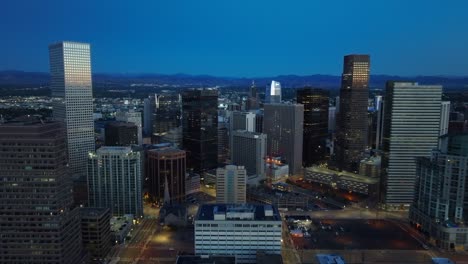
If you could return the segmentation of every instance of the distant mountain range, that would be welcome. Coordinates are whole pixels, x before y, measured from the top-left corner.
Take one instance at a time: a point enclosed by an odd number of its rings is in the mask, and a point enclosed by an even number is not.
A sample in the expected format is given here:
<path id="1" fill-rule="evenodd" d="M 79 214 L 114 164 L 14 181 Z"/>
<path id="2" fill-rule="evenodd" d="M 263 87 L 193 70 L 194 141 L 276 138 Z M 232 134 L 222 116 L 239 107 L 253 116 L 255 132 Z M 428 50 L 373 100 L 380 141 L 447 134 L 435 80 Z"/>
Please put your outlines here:
<path id="1" fill-rule="evenodd" d="M 258 87 L 263 87 L 273 80 L 281 82 L 283 87 L 290 88 L 294 88 L 306 86 L 310 86 L 330 89 L 339 88 L 341 77 L 332 75 L 309 75 L 305 76 L 291 75 L 282 75 L 269 77 L 253 78 L 218 77 L 214 76 L 204 75 L 172 74 L 107 74 L 97 73 L 93 75 L 93 82 L 99 86 L 128 86 L 134 84 L 133 86 L 158 86 L 204 87 L 220 86 L 243 87 L 250 86 L 253 80 Z M 370 86 L 373 88 L 384 88 L 387 80 L 406 80 L 415 81 L 424 84 L 440 84 L 447 88 L 459 88 L 468 87 L 468 77 L 432 76 L 420 76 L 408 77 L 385 75 L 372 75 Z M 40 85 L 47 86 L 50 78 L 49 73 L 39 72 L 7 71 L 0 71 L 0 85 Z"/>

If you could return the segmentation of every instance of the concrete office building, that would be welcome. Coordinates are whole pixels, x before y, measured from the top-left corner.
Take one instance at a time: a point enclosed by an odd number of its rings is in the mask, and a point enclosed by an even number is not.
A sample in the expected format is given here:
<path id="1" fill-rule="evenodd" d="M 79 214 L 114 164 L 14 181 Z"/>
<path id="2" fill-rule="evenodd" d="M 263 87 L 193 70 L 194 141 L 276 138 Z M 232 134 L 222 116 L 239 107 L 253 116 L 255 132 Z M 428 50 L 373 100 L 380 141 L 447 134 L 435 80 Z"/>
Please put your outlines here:
<path id="1" fill-rule="evenodd" d="M 80 263 L 82 256 L 82 245 L 80 225 L 79 209 L 72 206 L 73 200 L 71 192 L 72 184 L 67 165 L 67 149 L 65 128 L 62 122 L 44 122 L 30 118 L 19 121 L 0 124 L 0 181 L 0 263 Z"/>
<path id="2" fill-rule="evenodd" d="M 99 207 L 110 208 L 113 216 L 122 216 L 127 214 L 131 214 L 138 218 L 143 216 L 142 189 L 142 163 L 143 157 L 141 151 L 134 151 L 129 147 L 101 147 L 95 152 L 89 153 L 88 172 L 89 202 L 91 207 Z"/>
<path id="3" fill-rule="evenodd" d="M 414 201 L 411 206 L 409 217 L 411 222 L 426 235 L 430 236 L 432 241 L 438 246 L 446 250 L 468 250 L 468 183 L 467 179 L 468 175 L 468 134 L 464 134 L 453 136 L 444 136 L 441 150 L 433 152 L 431 157 L 421 157 L 417 159 L 416 182 Z"/>
<path id="4" fill-rule="evenodd" d="M 304 106 L 299 104 L 290 104 L 285 103 L 281 104 L 264 104 L 264 124 L 263 133 L 267 134 L 267 155 L 271 157 L 281 157 L 286 161 L 289 166 L 289 170 L 290 174 L 299 174 L 302 170 L 303 132 Z"/>
<path id="5" fill-rule="evenodd" d="M 132 123 L 122 122 L 111 122 L 106 124 L 105 129 L 105 146 L 125 146 L 138 145 L 138 126 Z"/>
<path id="6" fill-rule="evenodd" d="M 218 168 L 216 171 L 216 201 L 219 203 L 245 203 L 246 201 L 247 172 L 243 166 L 226 165 L 224 168 Z"/>
<path id="7" fill-rule="evenodd" d="M 230 131 L 240 130 L 244 130 L 252 132 L 255 132 L 256 122 L 256 114 L 253 112 L 245 112 L 235 111 L 233 112 L 232 113 L 232 119 L 230 123 Z"/>
<path id="8" fill-rule="evenodd" d="M 431 151 L 438 147 L 442 88 L 441 86 L 418 85 L 418 83 L 406 82 L 388 82 L 386 90 L 383 142 L 382 170 L 382 202 L 390 207 L 399 206 L 408 206 L 413 202 L 413 198 L 416 175 L 416 158 L 421 157 L 427 157 L 431 155 Z"/>
<path id="9" fill-rule="evenodd" d="M 255 263 L 257 252 L 262 251 L 268 254 L 281 254 L 282 224 L 281 218 L 277 208 L 270 205 L 238 204 L 205 204 L 200 206 L 195 219 L 195 254 L 200 255 L 232 255 L 236 256 L 237 263 Z"/>
<path id="10" fill-rule="evenodd" d="M 53 105 L 53 113 L 54 119 L 65 123 L 67 139 L 70 172 L 75 179 L 85 178 L 88 153 L 95 150 L 93 111 L 93 105 L 91 65 L 90 45 L 85 43 L 69 42 L 59 42 L 49 46 L 50 64 L 50 76 L 51 74 L 50 88 L 53 96 L 57 99 Z"/>
<path id="11" fill-rule="evenodd" d="M 171 203 L 172 202 L 180 203 L 185 200 L 186 190 L 185 186 L 186 172 L 186 151 L 170 147 L 150 150 L 147 152 L 146 169 L 146 177 L 148 180 L 149 193 L 152 200 L 161 204 L 165 202 Z M 165 197 L 166 186 L 169 196 L 169 201 L 165 201 L 168 197 Z"/>
<path id="12" fill-rule="evenodd" d="M 104 263 L 109 252 L 112 246 L 112 241 L 110 223 L 111 216 L 109 208 L 80 208 L 81 222 L 81 230 L 83 245 L 88 252 L 89 253 L 90 263 Z"/>
<path id="13" fill-rule="evenodd" d="M 142 145 L 143 143 L 142 131 L 143 127 L 142 126 L 142 122 L 141 113 L 139 112 L 134 111 L 133 109 L 129 109 L 128 111 L 117 111 L 115 115 L 116 121 L 118 121 L 132 123 L 137 126 L 137 129 L 138 145 Z"/>
<path id="14" fill-rule="evenodd" d="M 232 139 L 231 160 L 233 164 L 238 165 L 244 166 L 247 172 L 248 176 L 255 175 L 259 176 L 261 178 L 265 178 L 265 163 L 266 153 L 267 135 L 259 133 L 244 131 L 246 130 L 238 130 L 232 132 Z"/>
<path id="15" fill-rule="evenodd" d="M 367 116 L 368 104 L 368 88 L 369 80 L 370 58 L 368 55 L 349 55 L 344 57 L 342 80 L 339 100 L 339 111 L 338 109 L 336 142 L 334 146 L 335 158 L 335 164 L 338 169 L 357 172 L 359 167 L 359 163 L 362 158 L 362 154 L 365 150 L 367 145 L 368 115 Z"/>

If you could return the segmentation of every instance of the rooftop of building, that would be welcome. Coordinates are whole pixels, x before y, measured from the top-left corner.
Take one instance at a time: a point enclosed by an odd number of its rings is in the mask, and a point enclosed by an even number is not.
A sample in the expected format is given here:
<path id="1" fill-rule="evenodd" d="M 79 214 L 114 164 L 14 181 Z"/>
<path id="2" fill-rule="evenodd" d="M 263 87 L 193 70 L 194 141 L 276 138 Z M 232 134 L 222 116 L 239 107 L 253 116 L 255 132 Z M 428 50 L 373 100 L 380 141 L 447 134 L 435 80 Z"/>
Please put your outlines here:
<path id="1" fill-rule="evenodd" d="M 255 204 L 204 204 L 199 207 L 195 220 L 213 220 L 236 221 L 242 220 L 243 221 L 281 221 L 281 217 L 277 208 L 271 205 Z"/>
<path id="2" fill-rule="evenodd" d="M 240 135 L 254 137 L 254 138 L 258 138 L 259 136 L 267 138 L 266 137 L 268 136 L 265 134 L 251 131 L 243 130 L 235 130 L 234 132 L 233 130 L 233 135 Z"/>
<path id="3" fill-rule="evenodd" d="M 135 124 L 130 122 L 117 121 L 114 121 L 106 123 L 106 126 L 111 127 L 122 127 L 133 128 L 137 126 Z"/>
<path id="4" fill-rule="evenodd" d="M 106 214 L 110 214 L 110 210 L 109 208 L 105 208 L 87 207 L 83 207 L 85 208 L 80 208 L 80 213 L 82 218 L 100 218 L 106 215 Z"/>
<path id="5" fill-rule="evenodd" d="M 340 177 L 345 180 L 353 181 L 358 182 L 369 184 L 377 184 L 380 180 L 377 178 L 368 177 L 363 175 L 353 173 L 345 171 L 341 171 L 341 172 L 333 170 L 327 168 L 323 168 L 315 166 L 313 167 L 306 168 L 306 171 L 332 175 L 336 175 Z"/>
<path id="6" fill-rule="evenodd" d="M 235 264 L 236 260 L 235 256 L 222 256 L 210 255 L 212 256 L 206 255 L 196 255 L 198 256 L 190 255 L 183 255 L 177 257 L 176 264 Z"/>
<path id="7" fill-rule="evenodd" d="M 121 217 L 112 217 L 110 223 L 111 227 L 111 231 L 116 232 L 118 232 L 124 228 L 128 225 L 132 225 L 133 223 L 133 215 L 125 215 Z"/>
<path id="8" fill-rule="evenodd" d="M 361 159 L 361 163 L 363 163 L 371 165 L 380 165 L 381 163 L 381 156 L 371 156 L 366 158 L 362 160 Z"/>
<path id="9" fill-rule="evenodd" d="M 166 146 L 162 146 L 158 147 L 148 150 L 148 151 L 152 153 L 165 154 L 178 154 L 185 153 L 185 150 L 182 150 L 178 148 L 174 147 L 170 145 Z"/>
<path id="10" fill-rule="evenodd" d="M 127 153 L 132 152 L 132 148 L 127 146 L 102 146 L 95 152 L 98 153 L 117 153 L 115 154 Z"/>
<path id="11" fill-rule="evenodd" d="M 5 122 L 0 122 L 0 126 L 5 126 L 3 127 L 10 126 L 39 126 L 49 124 L 59 123 L 53 121 L 44 119 L 40 116 L 36 115 L 24 115 Z"/>
<path id="12" fill-rule="evenodd" d="M 343 258 L 339 255 L 333 254 L 317 254 L 316 257 L 317 259 L 319 264 L 344 264 L 346 263 Z"/>

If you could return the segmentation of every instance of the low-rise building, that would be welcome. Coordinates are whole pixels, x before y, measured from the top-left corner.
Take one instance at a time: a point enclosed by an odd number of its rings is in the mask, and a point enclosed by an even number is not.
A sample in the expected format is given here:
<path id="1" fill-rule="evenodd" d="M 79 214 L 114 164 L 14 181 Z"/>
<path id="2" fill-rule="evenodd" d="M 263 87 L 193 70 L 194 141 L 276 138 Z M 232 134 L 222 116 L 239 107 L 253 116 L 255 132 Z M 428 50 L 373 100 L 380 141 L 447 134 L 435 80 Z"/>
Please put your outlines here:
<path id="1" fill-rule="evenodd" d="M 281 254 L 282 221 L 279 212 L 274 206 L 268 205 L 244 204 L 205 204 L 200 206 L 195 219 L 195 253 L 198 255 L 215 254 L 236 256 L 238 263 L 255 263 L 257 252 L 262 251 L 268 254 Z"/>
<path id="2" fill-rule="evenodd" d="M 305 180 L 318 183 L 324 184 L 335 188 L 358 193 L 368 195 L 372 197 L 377 197 L 378 193 L 379 183 L 379 178 L 374 178 L 348 172 L 344 171 L 340 172 L 324 168 L 316 167 L 310 167 L 305 169 Z"/>
<path id="3" fill-rule="evenodd" d="M 169 226 L 175 226 L 182 227 L 187 225 L 187 209 L 185 206 L 181 205 L 164 204 L 162 208 L 160 210 L 160 218 L 159 216 L 160 223 Z"/>
<path id="4" fill-rule="evenodd" d="M 381 157 L 379 156 L 372 156 L 361 160 L 360 164 L 359 173 L 361 175 L 368 176 L 366 177 L 378 178 L 380 177 L 381 167 Z"/>
<path id="5" fill-rule="evenodd" d="M 130 232 L 132 228 L 134 219 L 132 215 L 125 215 L 121 217 L 112 217 L 110 221 L 111 233 L 111 239 L 116 242 L 114 243 L 116 244 L 120 244 L 125 243 L 127 236 L 130 235 Z"/>
<path id="6" fill-rule="evenodd" d="M 200 175 L 196 173 L 188 173 L 186 174 L 185 183 L 185 193 L 186 197 L 187 195 L 195 193 L 200 192 L 201 187 L 200 180 Z"/>
<path id="7" fill-rule="evenodd" d="M 275 182 L 288 177 L 289 175 L 289 165 L 285 163 L 286 162 L 281 159 L 281 157 L 267 157 L 266 160 L 266 178 L 271 182 Z"/>

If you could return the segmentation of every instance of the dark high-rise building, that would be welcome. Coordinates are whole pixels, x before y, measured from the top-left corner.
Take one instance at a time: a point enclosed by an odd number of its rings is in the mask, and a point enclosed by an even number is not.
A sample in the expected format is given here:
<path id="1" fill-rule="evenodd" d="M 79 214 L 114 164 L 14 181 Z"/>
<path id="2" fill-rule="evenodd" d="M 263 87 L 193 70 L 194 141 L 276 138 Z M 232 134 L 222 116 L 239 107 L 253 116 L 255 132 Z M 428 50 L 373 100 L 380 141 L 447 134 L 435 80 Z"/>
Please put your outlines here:
<path id="1" fill-rule="evenodd" d="M 111 213 L 109 208 L 92 208 L 88 207 L 80 209 L 81 221 L 81 230 L 84 248 L 87 250 L 90 256 L 91 263 L 105 263 L 106 256 L 109 253 L 112 246 L 111 241 L 112 241 L 110 224 Z"/>
<path id="2" fill-rule="evenodd" d="M 344 57 L 344 62 L 340 94 L 339 111 L 337 119 L 337 131 L 335 149 L 336 154 L 335 163 L 339 169 L 348 171 L 357 172 L 359 167 L 359 163 L 362 157 L 362 152 L 366 149 L 367 143 L 368 117 L 367 111 L 368 107 L 368 87 L 369 79 L 370 59 L 369 55 L 349 55 Z"/>
<path id="3" fill-rule="evenodd" d="M 151 137 L 151 141 L 156 144 L 164 142 L 163 137 L 168 134 L 172 130 L 176 129 L 181 126 L 181 114 L 182 116 L 181 107 L 181 97 L 180 93 L 165 92 L 152 95 L 145 99 L 144 110 L 144 130 L 146 135 Z"/>
<path id="4" fill-rule="evenodd" d="M 247 110 L 255 110 L 259 108 L 259 99 L 257 89 L 254 82 L 253 81 L 251 88 L 250 86 L 249 96 L 247 100 Z"/>
<path id="5" fill-rule="evenodd" d="M 147 154 L 146 169 L 146 176 L 148 180 L 149 193 L 152 200 L 159 203 L 168 202 L 183 202 L 185 197 L 186 159 L 186 152 L 175 148 L 166 147 L 166 148 L 148 150 Z M 167 195 L 170 197 L 165 197 Z"/>
<path id="6" fill-rule="evenodd" d="M 302 161 L 304 168 L 325 160 L 327 155 L 326 146 L 326 142 L 328 135 L 328 122 L 329 100 L 328 92 L 320 89 L 305 88 L 297 91 L 297 103 L 304 105 L 303 145 L 303 150 Z"/>
<path id="7" fill-rule="evenodd" d="M 183 147 L 187 152 L 187 167 L 193 169 L 197 174 L 217 167 L 218 155 L 218 141 L 217 137 L 218 131 L 218 112 L 217 108 L 218 102 L 218 90 L 214 89 L 194 89 L 185 91 L 182 95 L 183 109 L 182 135 Z"/>
<path id="8" fill-rule="evenodd" d="M 73 208 L 72 183 L 68 166 L 67 149 L 67 136 L 63 123 L 55 122 L 45 122 L 29 119 L 25 119 L 21 121 L 1 124 L 0 131 L 0 188 L 0 263 L 79 263 L 82 257 L 82 241 L 81 237 L 79 208 Z"/>
<path id="9" fill-rule="evenodd" d="M 105 125 L 105 146 L 123 146 L 138 145 L 138 126 L 132 123 L 122 122 L 112 122 Z"/>
<path id="10" fill-rule="evenodd" d="M 264 104 L 264 133 L 267 134 L 267 155 L 273 157 L 281 157 L 286 161 L 289 166 L 289 172 L 291 175 L 300 173 L 302 169 L 302 158 L 303 136 L 303 127 L 304 109 L 303 105 L 299 104 L 273 103 L 275 104 Z"/>

